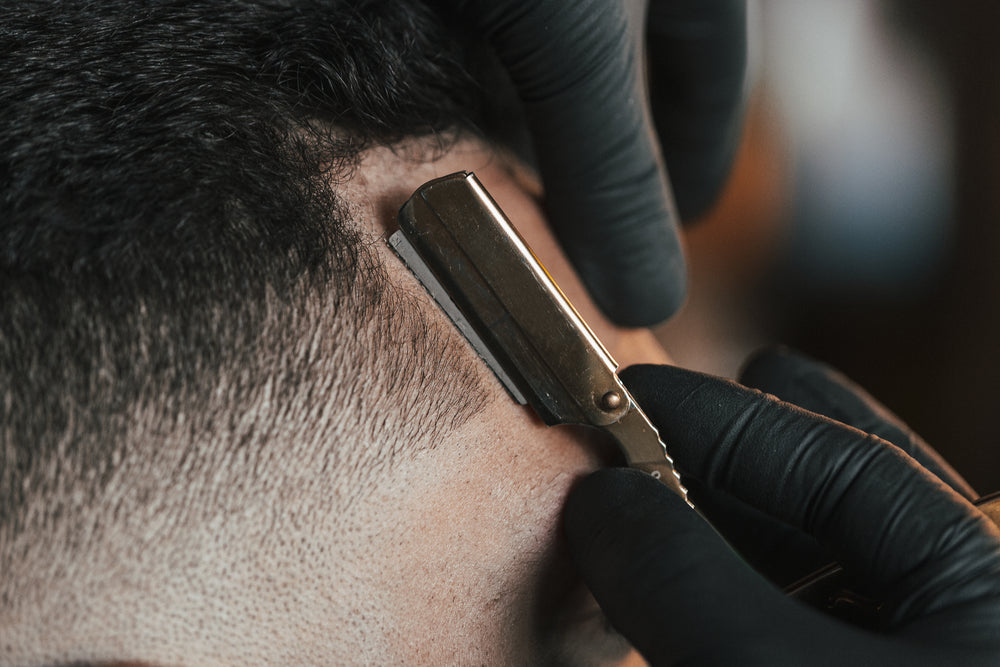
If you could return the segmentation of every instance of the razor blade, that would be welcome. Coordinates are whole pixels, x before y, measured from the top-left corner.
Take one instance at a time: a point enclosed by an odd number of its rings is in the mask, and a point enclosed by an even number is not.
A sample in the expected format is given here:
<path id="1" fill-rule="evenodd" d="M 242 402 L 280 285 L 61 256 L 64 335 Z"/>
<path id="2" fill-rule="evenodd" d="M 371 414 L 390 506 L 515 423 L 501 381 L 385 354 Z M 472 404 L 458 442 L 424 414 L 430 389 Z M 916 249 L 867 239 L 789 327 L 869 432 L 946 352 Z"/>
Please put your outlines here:
<path id="1" fill-rule="evenodd" d="M 618 365 L 553 280 L 477 178 L 471 173 L 461 172 L 430 181 L 417 190 L 398 213 L 399 229 L 388 242 L 467 339 L 518 403 L 530 405 L 547 425 L 572 424 L 601 428 L 617 442 L 629 466 L 653 475 L 686 500 L 687 496 L 659 434 L 616 375 Z"/>

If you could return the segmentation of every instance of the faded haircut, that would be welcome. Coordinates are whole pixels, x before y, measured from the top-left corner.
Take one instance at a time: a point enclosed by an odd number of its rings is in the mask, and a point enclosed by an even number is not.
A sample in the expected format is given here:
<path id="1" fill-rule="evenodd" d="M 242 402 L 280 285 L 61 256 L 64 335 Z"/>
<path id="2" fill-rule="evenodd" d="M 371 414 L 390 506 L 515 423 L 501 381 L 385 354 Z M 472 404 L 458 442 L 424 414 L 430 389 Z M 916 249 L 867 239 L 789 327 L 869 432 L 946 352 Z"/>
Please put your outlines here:
<path id="1" fill-rule="evenodd" d="M 336 192 L 366 148 L 458 129 L 490 134 L 491 102 L 469 73 L 489 59 L 420 2 L 312 0 L 279 2 L 40 2 L 6 3 L 0 34 L 0 184 L 0 550 L 0 612 L 17 604 L 17 569 L 49 548 L 85 548 L 110 522 L 130 515 L 155 527 L 157 513 L 175 512 L 164 526 L 181 522 L 170 503 L 236 506 L 242 494 L 296 482 L 294 474 L 277 483 L 269 465 L 279 444 L 307 476 L 329 475 L 331 484 L 363 483 L 381 464 L 467 419 L 485 400 L 471 373 L 451 359 L 444 333 L 427 323 L 416 306 L 394 290 Z"/>

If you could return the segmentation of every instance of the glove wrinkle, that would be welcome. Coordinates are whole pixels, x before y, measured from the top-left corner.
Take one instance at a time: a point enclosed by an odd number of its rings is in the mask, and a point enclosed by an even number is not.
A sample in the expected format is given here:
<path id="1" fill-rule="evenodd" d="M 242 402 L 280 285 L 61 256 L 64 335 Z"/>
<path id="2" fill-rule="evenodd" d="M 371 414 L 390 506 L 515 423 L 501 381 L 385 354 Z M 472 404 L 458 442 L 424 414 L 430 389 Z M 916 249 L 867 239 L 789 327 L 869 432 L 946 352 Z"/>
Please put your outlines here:
<path id="1" fill-rule="evenodd" d="M 775 395 L 780 399 L 882 438 L 897 446 L 969 500 L 974 500 L 979 494 L 933 449 L 891 412 L 850 380 L 829 366 L 783 346 L 773 346 L 757 352 L 744 367 L 740 375 L 740 383 Z"/>

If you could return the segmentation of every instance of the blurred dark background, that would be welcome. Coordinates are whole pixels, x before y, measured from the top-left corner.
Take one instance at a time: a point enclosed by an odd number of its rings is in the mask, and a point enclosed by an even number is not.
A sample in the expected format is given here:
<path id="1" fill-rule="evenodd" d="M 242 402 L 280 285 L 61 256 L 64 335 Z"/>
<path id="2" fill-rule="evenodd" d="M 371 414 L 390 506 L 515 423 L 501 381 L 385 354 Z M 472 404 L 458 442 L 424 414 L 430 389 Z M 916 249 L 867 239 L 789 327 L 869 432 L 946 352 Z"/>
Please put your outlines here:
<path id="1" fill-rule="evenodd" d="M 1000 4 L 988 0 L 942 3 L 929 0 L 759 0 L 751 3 L 751 74 L 747 128 L 731 181 L 720 203 L 688 236 L 692 275 L 691 298 L 681 315 L 658 332 L 680 364 L 732 377 L 747 354 L 760 345 L 780 341 L 833 364 L 862 385 L 928 440 L 982 493 L 1000 490 L 1000 448 L 994 444 L 994 419 L 1000 418 L 1000 155 L 1000 51 L 997 39 Z"/>

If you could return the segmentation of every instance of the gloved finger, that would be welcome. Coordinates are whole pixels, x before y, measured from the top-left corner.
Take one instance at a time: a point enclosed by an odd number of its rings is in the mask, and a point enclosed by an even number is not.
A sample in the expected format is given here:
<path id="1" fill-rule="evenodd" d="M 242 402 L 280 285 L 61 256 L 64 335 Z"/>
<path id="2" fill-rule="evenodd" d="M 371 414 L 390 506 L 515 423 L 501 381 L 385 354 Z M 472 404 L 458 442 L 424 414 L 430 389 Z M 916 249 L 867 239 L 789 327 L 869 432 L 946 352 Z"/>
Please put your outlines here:
<path id="1" fill-rule="evenodd" d="M 711 488 L 692 478 L 684 477 L 683 481 L 688 490 L 689 498 L 699 511 L 752 568 L 777 587 L 783 589 L 831 563 L 835 558 L 812 537 L 798 528 L 765 513 L 725 492 Z"/>
<path id="2" fill-rule="evenodd" d="M 726 182 L 742 132 L 745 97 L 744 86 L 747 53 L 746 0 L 651 0 L 647 19 L 647 61 L 651 109 L 681 219 L 687 221 L 705 214 Z"/>
<path id="3" fill-rule="evenodd" d="M 581 481 L 569 495 L 565 511 L 565 528 L 570 551 L 584 579 L 611 622 L 653 665 L 851 664 L 838 648 L 872 640 L 845 625 L 828 623 L 814 612 L 784 597 L 737 558 L 707 523 L 662 485 L 643 473 L 625 469 L 604 469 Z"/>
<path id="4" fill-rule="evenodd" d="M 780 399 L 837 420 L 883 438 L 898 446 L 968 499 L 973 500 L 978 495 L 937 453 L 902 422 L 856 385 L 829 367 L 784 347 L 773 347 L 760 351 L 749 361 L 740 378 L 742 384 L 776 395 Z M 786 587 L 833 559 L 812 537 L 749 506 L 726 493 L 688 482 L 691 497 L 699 509 L 754 568 L 778 586 Z"/>
<path id="5" fill-rule="evenodd" d="M 668 317 L 682 304 L 686 288 L 686 272 L 669 186 L 656 143 L 638 63 L 638 25 L 631 25 L 622 3 L 605 0 L 454 0 L 453 4 L 489 39 L 523 101 L 545 189 L 548 214 L 555 234 L 599 307 L 616 323 L 632 326 L 650 325 Z"/>
<path id="6" fill-rule="evenodd" d="M 967 499 L 974 500 L 979 496 L 970 485 L 933 449 L 891 412 L 850 380 L 830 367 L 784 347 L 773 347 L 758 352 L 747 364 L 740 376 L 740 383 L 774 395 L 783 400 L 849 425 L 889 441 L 904 451 Z"/>
<path id="7" fill-rule="evenodd" d="M 622 373 L 622 378 L 661 432 L 676 462 L 694 477 L 816 537 L 848 571 L 858 576 L 866 593 L 886 601 L 885 610 L 891 628 L 903 624 L 931 610 L 941 610 L 986 595 L 1000 595 L 1000 580 L 992 574 L 1000 567 L 1000 531 L 985 516 L 898 449 L 883 440 L 729 381 L 669 366 L 635 366 Z"/>
<path id="8" fill-rule="evenodd" d="M 978 497 L 970 486 L 929 446 L 898 419 L 861 389 L 831 368 L 786 348 L 772 347 L 757 353 L 747 364 L 740 378 L 742 384 L 776 395 L 780 399 L 855 427 L 883 438 L 898 446 L 961 494 L 971 500 Z M 833 557 L 810 536 L 795 528 L 755 509 L 726 493 L 687 481 L 691 497 L 699 509 L 754 568 L 778 586 L 786 587 L 829 562 Z"/>

